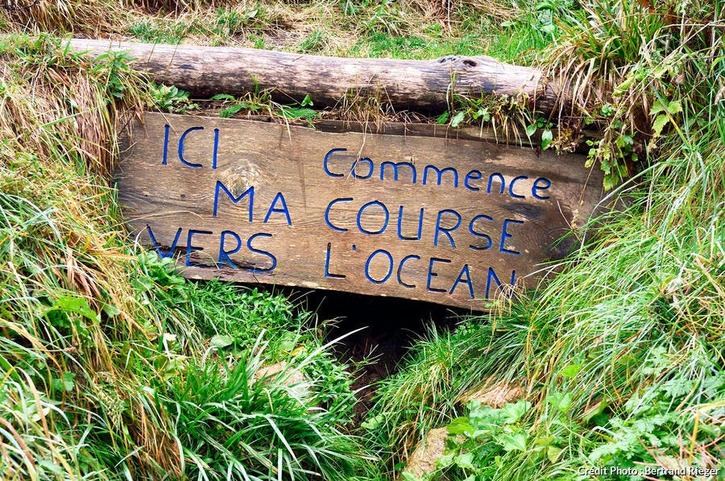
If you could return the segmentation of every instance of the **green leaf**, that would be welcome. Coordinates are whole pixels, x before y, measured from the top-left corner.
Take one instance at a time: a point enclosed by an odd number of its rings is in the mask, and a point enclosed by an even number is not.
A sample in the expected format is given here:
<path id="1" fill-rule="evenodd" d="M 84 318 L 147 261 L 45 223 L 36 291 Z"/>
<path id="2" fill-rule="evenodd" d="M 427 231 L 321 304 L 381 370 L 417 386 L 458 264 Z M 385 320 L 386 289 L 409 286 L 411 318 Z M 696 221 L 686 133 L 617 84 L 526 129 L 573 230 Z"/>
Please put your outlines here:
<path id="1" fill-rule="evenodd" d="M 436 462 L 436 466 L 440 468 L 444 468 L 450 466 L 454 463 L 454 460 L 455 454 L 451 452 L 452 453 L 447 453 L 440 457 Z"/>
<path id="2" fill-rule="evenodd" d="M 607 159 L 603 159 L 600 165 L 600 169 L 606 174 L 610 174 L 612 170 L 611 167 L 611 162 Z"/>
<path id="3" fill-rule="evenodd" d="M 613 94 L 614 97 L 619 97 L 623 95 L 631 86 L 635 80 L 634 76 L 630 74 L 622 83 L 615 87 Z"/>
<path id="4" fill-rule="evenodd" d="M 303 107 L 312 106 L 314 106 L 314 104 L 309 94 L 307 94 L 302 101 L 300 105 Z"/>
<path id="5" fill-rule="evenodd" d="M 543 150 L 546 150 L 550 145 L 553 139 L 553 133 L 551 130 L 547 128 L 542 132 L 541 139 L 541 146 Z"/>
<path id="6" fill-rule="evenodd" d="M 319 114 L 315 110 L 307 108 L 303 108 L 289 107 L 286 106 L 281 108 L 281 113 L 283 117 L 290 119 L 303 119 L 308 120 L 319 117 Z"/>
<path id="7" fill-rule="evenodd" d="M 550 1 L 545 0 L 538 2 L 535 6 L 535 10 L 538 11 L 549 10 L 553 10 L 556 8 L 554 3 Z"/>
<path id="8" fill-rule="evenodd" d="M 657 99 L 650 110 L 650 115 L 655 115 L 665 111 L 666 109 L 665 105 Z"/>
<path id="9" fill-rule="evenodd" d="M 402 481 L 421 481 L 421 478 L 418 477 L 412 473 L 408 471 L 403 471 L 401 477 Z"/>
<path id="10" fill-rule="evenodd" d="M 222 349 L 229 346 L 234 343 L 234 338 L 230 335 L 225 335 L 217 334 L 212 337 L 210 343 L 210 347 L 218 349 Z"/>
<path id="11" fill-rule="evenodd" d="M 474 428 L 469 421 L 468 417 L 459 417 L 454 419 L 448 424 L 447 429 L 448 433 L 455 435 L 469 433 L 473 432 Z"/>
<path id="12" fill-rule="evenodd" d="M 473 119 L 477 119 L 480 118 L 484 122 L 489 122 L 491 118 L 491 116 L 487 108 L 480 108 L 472 115 Z"/>
<path id="13" fill-rule="evenodd" d="M 379 414 L 367 420 L 360 425 L 364 430 L 372 431 L 377 429 L 384 424 L 385 419 L 383 415 Z"/>
<path id="14" fill-rule="evenodd" d="M 619 178 L 617 174 L 613 173 L 614 174 L 609 174 L 604 176 L 603 181 L 603 186 L 605 190 L 606 191 L 610 190 L 615 187 L 618 183 L 619 182 Z"/>
<path id="15" fill-rule="evenodd" d="M 58 379 L 53 379 L 52 384 L 54 389 L 59 390 L 63 390 L 67 392 L 73 391 L 75 385 L 74 382 L 76 374 L 71 372 L 63 372 L 62 378 Z"/>
<path id="16" fill-rule="evenodd" d="M 674 115 L 678 113 L 681 113 L 683 109 L 682 108 L 681 102 L 677 100 L 674 100 L 670 101 L 667 107 L 667 111 L 670 115 Z"/>
<path id="17" fill-rule="evenodd" d="M 100 321 L 97 313 L 89 307 L 87 300 L 85 298 L 72 296 L 61 296 L 56 300 L 52 309 L 56 309 L 66 313 L 74 313 L 82 316 L 92 321 Z"/>
<path id="18" fill-rule="evenodd" d="M 217 94 L 211 97 L 211 100 L 218 100 L 233 101 L 237 99 L 233 96 L 229 94 L 225 94 L 221 93 L 223 94 Z"/>
<path id="19" fill-rule="evenodd" d="M 103 312 L 110 318 L 113 318 L 121 314 L 121 312 L 115 305 L 111 304 L 104 304 L 102 308 Z"/>
<path id="20" fill-rule="evenodd" d="M 669 117 L 665 114 L 661 114 L 656 117 L 652 127 L 653 131 L 653 137 L 659 137 L 664 127 L 669 121 Z"/>
<path id="21" fill-rule="evenodd" d="M 582 364 L 569 364 L 560 371 L 560 374 L 565 377 L 570 379 L 575 377 L 582 369 Z"/>
<path id="22" fill-rule="evenodd" d="M 525 131 L 527 136 L 530 137 L 534 135 L 537 129 L 537 125 L 536 124 L 527 125 Z"/>
<path id="23" fill-rule="evenodd" d="M 245 108 L 243 103 L 237 103 L 239 104 L 234 104 L 227 107 L 219 112 L 219 116 L 222 118 L 229 118 Z"/>
<path id="24" fill-rule="evenodd" d="M 445 124 L 447 123 L 450 116 L 450 114 L 447 110 L 437 117 L 436 122 L 438 124 Z"/>
<path id="25" fill-rule="evenodd" d="M 503 449 L 508 452 L 513 451 L 526 451 L 526 435 L 523 433 L 510 433 L 501 439 Z"/>
<path id="26" fill-rule="evenodd" d="M 465 117 L 465 113 L 464 111 L 460 111 L 455 115 L 451 121 L 451 127 L 456 128 L 461 124 Z"/>
<path id="27" fill-rule="evenodd" d="M 295 332 L 290 331 L 286 331 L 282 336 L 279 349 L 285 352 L 291 352 L 295 348 L 297 344 L 298 336 Z"/>
<path id="28" fill-rule="evenodd" d="M 557 460 L 563 450 L 563 449 L 560 448 L 552 445 L 550 445 L 547 450 L 547 457 L 551 463 L 556 463 Z"/>
<path id="29" fill-rule="evenodd" d="M 457 466 L 463 469 L 474 469 L 473 463 L 473 453 L 466 453 L 464 454 L 460 454 L 454 457 L 454 461 Z"/>
<path id="30" fill-rule="evenodd" d="M 571 405 L 572 400 L 572 396 L 571 392 L 567 392 L 560 395 L 555 398 L 555 407 L 562 412 L 566 412 Z"/>
<path id="31" fill-rule="evenodd" d="M 521 400 L 515 403 L 509 403 L 503 406 L 501 409 L 502 420 L 504 424 L 513 424 L 520 420 L 528 410 L 532 406 L 530 402 Z"/>

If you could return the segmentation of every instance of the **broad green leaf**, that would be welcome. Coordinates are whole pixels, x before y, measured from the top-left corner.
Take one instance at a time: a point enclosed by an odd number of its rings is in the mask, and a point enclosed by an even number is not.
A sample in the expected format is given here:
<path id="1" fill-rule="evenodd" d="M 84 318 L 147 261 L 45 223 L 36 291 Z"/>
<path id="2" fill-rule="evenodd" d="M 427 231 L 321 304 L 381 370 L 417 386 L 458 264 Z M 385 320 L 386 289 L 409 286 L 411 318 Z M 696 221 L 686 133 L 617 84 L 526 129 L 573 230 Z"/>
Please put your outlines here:
<path id="1" fill-rule="evenodd" d="M 650 110 L 650 115 L 654 115 L 658 114 L 667 110 L 664 104 L 658 100 L 656 100 Z"/>
<path id="2" fill-rule="evenodd" d="M 468 418 L 464 417 L 459 417 L 452 420 L 446 428 L 449 434 L 453 434 L 455 435 L 460 434 L 469 433 L 474 431 L 474 427 L 470 423 Z"/>
<path id="3" fill-rule="evenodd" d="M 526 435 L 523 433 L 510 433 L 503 437 L 501 441 L 503 449 L 508 452 L 513 451 L 526 451 Z"/>
<path id="4" fill-rule="evenodd" d="M 534 135 L 537 129 L 537 127 L 535 124 L 531 124 L 531 125 L 526 126 L 525 132 L 528 137 L 530 137 Z"/>
<path id="5" fill-rule="evenodd" d="M 212 337 L 210 343 L 210 347 L 220 349 L 230 346 L 234 342 L 234 338 L 230 335 L 225 335 L 217 334 Z"/>
<path id="6" fill-rule="evenodd" d="M 571 392 L 566 392 L 560 394 L 554 398 L 554 402 L 551 404 L 554 404 L 556 408 L 562 412 L 566 412 L 571 405 L 572 400 L 572 396 Z"/>
<path id="7" fill-rule="evenodd" d="M 381 413 L 367 420 L 359 425 L 364 429 L 370 431 L 378 429 L 382 425 L 384 424 L 385 420 L 384 416 Z"/>
<path id="8" fill-rule="evenodd" d="M 513 424 L 520 420 L 528 410 L 532 406 L 530 402 L 521 400 L 515 403 L 511 403 L 504 405 L 501 409 L 502 420 L 504 424 Z"/>
<path id="9" fill-rule="evenodd" d="M 218 113 L 221 118 L 229 118 L 236 114 L 244 108 L 244 103 L 234 104 L 229 106 L 225 108 Z"/>
<path id="10" fill-rule="evenodd" d="M 603 159 L 600 165 L 600 169 L 606 174 L 610 174 L 612 169 L 611 168 L 611 162 L 607 159 Z"/>
<path id="11" fill-rule="evenodd" d="M 121 314 L 121 312 L 115 305 L 111 304 L 104 304 L 102 309 L 103 311 L 106 315 L 107 316 L 111 318 L 115 317 Z"/>
<path id="12" fill-rule="evenodd" d="M 451 127 L 456 128 L 461 124 L 465 117 L 465 113 L 466 112 L 462 111 L 456 114 L 451 121 Z"/>
<path id="13" fill-rule="evenodd" d="M 82 316 L 92 321 L 99 321 L 99 317 L 97 313 L 89 307 L 87 300 L 85 298 L 72 296 L 60 296 L 55 302 L 53 308 L 67 313 L 74 313 Z"/>
<path id="14" fill-rule="evenodd" d="M 635 80 L 634 76 L 630 74 L 622 83 L 616 86 L 613 92 L 613 97 L 619 97 L 623 95 L 631 86 Z"/>
<path id="15" fill-rule="evenodd" d="M 582 364 L 569 364 L 561 370 L 560 374 L 565 377 L 570 379 L 575 377 L 580 371 L 582 368 Z"/>
<path id="16" fill-rule="evenodd" d="M 237 99 L 233 96 L 228 94 L 222 94 L 217 94 L 211 97 L 211 100 L 218 100 L 233 101 Z"/>
<path id="17" fill-rule="evenodd" d="M 563 450 L 563 449 L 560 448 L 552 445 L 550 445 L 547 450 L 547 457 L 551 463 L 556 463 L 557 460 Z"/>
<path id="18" fill-rule="evenodd" d="M 546 128 L 542 133 L 541 138 L 541 146 L 543 150 L 546 150 L 550 145 L 553 139 L 553 133 L 550 129 Z"/>
<path id="19" fill-rule="evenodd" d="M 665 114 L 661 114 L 656 117 L 652 127 L 653 131 L 653 137 L 659 137 L 664 127 L 669 121 L 669 117 Z"/>
<path id="20" fill-rule="evenodd" d="M 681 102 L 677 100 L 671 100 L 667 106 L 667 110 L 670 115 L 674 115 L 678 113 L 681 113 L 683 109 L 682 108 Z"/>
<path id="21" fill-rule="evenodd" d="M 297 344 L 298 336 L 295 332 L 287 331 L 282 335 L 282 339 L 280 343 L 280 351 L 291 352 L 295 348 Z"/>
<path id="22" fill-rule="evenodd" d="M 307 108 L 285 107 L 281 108 L 281 113 L 285 118 L 292 119 L 304 119 L 308 120 L 319 117 L 319 114 L 315 110 Z"/>
<path id="23" fill-rule="evenodd" d="M 619 177 L 615 174 L 609 174 L 604 176 L 603 181 L 603 186 L 605 190 L 606 191 L 610 190 L 616 186 L 619 181 Z"/>
<path id="24" fill-rule="evenodd" d="M 455 454 L 452 452 L 445 454 L 439 458 L 436 462 L 436 466 L 442 468 L 444 468 L 452 465 L 454 461 Z"/>
<path id="25" fill-rule="evenodd" d="M 53 379 L 52 383 L 54 389 L 59 390 L 63 390 L 67 392 L 73 391 L 75 385 L 74 381 L 76 376 L 75 373 L 69 372 L 64 372 L 61 379 Z"/>
<path id="26" fill-rule="evenodd" d="M 466 453 L 457 455 L 454 459 L 455 464 L 459 467 L 463 469 L 474 469 L 473 463 L 473 453 Z"/>
<path id="27" fill-rule="evenodd" d="M 474 119 L 476 119 L 480 118 L 484 122 L 489 122 L 491 118 L 490 114 L 487 108 L 481 108 L 472 115 Z"/>
<path id="28" fill-rule="evenodd" d="M 548 10 L 553 10 L 557 7 L 556 6 L 553 2 L 545 0 L 538 2 L 535 7 L 535 10 L 539 11 Z"/>
<path id="29" fill-rule="evenodd" d="M 408 471 L 403 471 L 401 477 L 402 481 L 421 481 L 421 478 L 418 477 L 412 473 Z"/>

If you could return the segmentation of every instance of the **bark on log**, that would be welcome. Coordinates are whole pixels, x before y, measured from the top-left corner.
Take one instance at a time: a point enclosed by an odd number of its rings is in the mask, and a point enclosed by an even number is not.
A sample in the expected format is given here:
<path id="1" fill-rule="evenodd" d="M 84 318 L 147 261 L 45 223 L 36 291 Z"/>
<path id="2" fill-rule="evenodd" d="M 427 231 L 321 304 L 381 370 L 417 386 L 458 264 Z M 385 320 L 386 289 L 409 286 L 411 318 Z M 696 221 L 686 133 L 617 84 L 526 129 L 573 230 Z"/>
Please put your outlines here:
<path id="1" fill-rule="evenodd" d="M 274 89 L 272 96 L 281 102 L 301 101 L 308 93 L 317 105 L 333 106 L 351 92 L 379 96 L 382 103 L 389 103 L 397 109 L 421 111 L 439 111 L 445 108 L 453 92 L 475 98 L 485 95 L 523 95 L 527 100 L 528 107 L 547 114 L 551 113 L 556 103 L 557 93 L 545 80 L 537 69 L 506 64 L 486 56 L 468 57 L 449 56 L 434 60 L 359 59 L 315 56 L 245 48 L 211 47 L 150 44 L 84 39 L 71 39 L 70 48 L 97 56 L 110 51 L 127 51 L 135 60 L 135 68 L 149 73 L 156 82 L 175 85 L 190 92 L 196 98 L 206 98 L 221 93 L 240 95 L 254 89 Z"/>

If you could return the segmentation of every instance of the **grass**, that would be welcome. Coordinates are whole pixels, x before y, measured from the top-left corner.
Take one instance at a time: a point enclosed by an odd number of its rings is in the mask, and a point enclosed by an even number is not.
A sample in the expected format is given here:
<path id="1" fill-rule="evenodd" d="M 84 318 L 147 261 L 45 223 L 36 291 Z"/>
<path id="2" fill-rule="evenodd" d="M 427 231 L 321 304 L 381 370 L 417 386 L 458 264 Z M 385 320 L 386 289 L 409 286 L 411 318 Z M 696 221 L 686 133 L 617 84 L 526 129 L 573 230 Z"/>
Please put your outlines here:
<path id="1" fill-rule="evenodd" d="M 15 30 L 64 33 L 73 32 L 96 37 L 125 34 L 140 41 L 177 44 L 182 42 L 189 43 L 251 47 L 326 55 L 405 58 L 434 58 L 447 55 L 490 55 L 505 61 L 529 64 L 534 61 L 535 51 L 550 43 L 559 33 L 555 24 L 560 6 L 543 4 L 529 6 L 503 0 L 493 3 L 476 1 L 443 3 L 426 0 L 408 0 L 399 2 L 331 0 L 316 2 L 293 2 L 278 0 L 236 2 L 200 0 L 128 0 L 119 3 L 106 0 L 79 2 L 68 0 L 42 0 L 30 9 L 14 8 L 0 9 L 0 20 Z"/>
<path id="2" fill-rule="evenodd" d="M 292 374 L 289 370 L 257 382 L 255 375 L 263 364 L 267 345 L 255 345 L 230 362 L 219 360 L 189 366 L 169 383 L 160 398 L 170 411 L 175 413 L 175 428 L 189 465 L 187 476 L 214 479 L 272 479 L 287 478 L 310 479 L 317 477 L 333 480 L 366 479 L 366 470 L 373 471 L 368 461 L 373 459 L 365 454 L 359 441 L 335 428 L 336 417 L 323 407 L 317 391 L 322 385 L 319 378 L 289 383 Z M 312 351 L 298 365 L 316 362 L 317 352 Z"/>
<path id="3" fill-rule="evenodd" d="M 220 283 L 194 283 L 181 278 L 167 261 L 134 249 L 125 237 L 114 191 L 109 185 L 117 127 L 127 113 L 151 106 L 183 112 L 195 107 L 178 89 L 152 85 L 132 71 L 121 55 L 92 62 L 62 49 L 48 36 L 3 38 L 0 48 L 0 470 L 7 479 L 388 479 L 399 476 L 415 444 L 431 429 L 447 426 L 452 434 L 432 479 L 582 479 L 578 471 L 594 467 L 693 466 L 725 470 L 724 406 L 725 258 L 722 200 L 725 196 L 725 66 L 722 50 L 722 5 L 692 1 L 684 9 L 670 1 L 647 9 L 635 1 L 540 2 L 536 4 L 422 1 L 222 2 L 197 1 L 83 2 L 41 0 L 32 10 L 1 10 L 0 21 L 8 31 L 98 34 L 128 33 L 140 40 L 268 47 L 304 53 L 409 58 L 486 54 L 517 63 L 539 63 L 572 89 L 574 101 L 562 104 L 563 127 L 573 139 L 588 129 L 603 133 L 591 146 L 589 164 L 603 169 L 620 209 L 602 215 L 579 233 L 580 248 L 558 266 L 562 272 L 536 290 L 499 304 L 496 313 L 464 321 L 452 332 L 431 328 L 414 343 L 396 373 L 379 383 L 375 405 L 360 427 L 352 426 L 354 398 L 352 368 L 336 359 L 323 339 L 325 327 L 282 296 Z M 529 122 L 548 130 L 548 119 L 519 119 L 515 104 L 459 98 L 445 122 Z M 311 115 L 307 105 L 279 106 L 256 91 L 240 98 L 219 98 L 227 114 L 259 111 L 291 116 Z M 494 408 L 469 400 L 473 392 L 492 385 L 521 386 L 523 399 Z M 344 99 L 339 117 L 365 119 L 385 107 L 377 99 Z"/>
<path id="4" fill-rule="evenodd" d="M 135 252 L 125 240 L 114 192 L 108 181 L 120 112 L 151 102 L 150 86 L 131 71 L 121 56 L 109 56 L 94 64 L 61 48 L 53 39 L 17 37 L 5 40 L 1 48 L 0 121 L 0 380 L 0 469 L 6 479 L 149 479 L 198 476 L 202 479 L 225 479 L 233 473 L 239 479 L 307 479 L 321 472 L 329 479 L 364 478 L 375 471 L 359 440 L 345 431 L 352 414 L 351 376 L 347 367 L 334 359 L 316 327 L 294 313 L 295 309 L 285 298 L 237 287 L 190 283 L 153 255 Z M 309 395 L 303 399 L 283 380 L 292 369 L 303 373 Z M 253 377 L 260 367 L 282 361 L 287 368 L 272 380 Z M 203 397 L 193 385 L 209 389 Z M 223 437 L 233 425 L 234 436 Z"/>
<path id="5" fill-rule="evenodd" d="M 554 52 L 566 52 L 555 58 L 572 72 L 572 81 L 591 92 L 577 108 L 591 113 L 591 99 L 607 90 L 592 81 L 607 73 L 615 80 L 615 102 L 603 128 L 608 136 L 597 146 L 602 149 L 633 125 L 650 134 L 643 153 L 653 162 L 613 195 L 627 205 L 593 221 L 578 252 L 562 264 L 563 272 L 536 291 L 514 302 L 509 309 L 484 320 L 474 329 L 469 321 L 450 335 L 429 334 L 414 349 L 397 375 L 383 382 L 371 419 L 380 421 L 377 449 L 392 451 L 389 470 L 405 458 L 405 450 L 430 428 L 447 425 L 464 439 L 453 439 L 436 475 L 445 479 L 579 479 L 579 470 L 596 467 L 669 468 L 688 466 L 724 470 L 725 438 L 718 427 L 722 422 L 723 362 L 725 306 L 725 232 L 723 225 L 725 110 L 723 103 L 722 37 L 710 35 L 712 24 L 680 26 L 659 24 L 660 19 L 636 19 L 650 14 L 636 5 L 596 2 L 582 12 L 592 21 L 573 23 Z M 525 385 L 530 407 L 510 424 L 504 411 L 455 402 L 476 387 L 475 381 L 490 385 L 501 382 Z M 617 36 L 596 36 L 596 12 L 611 27 L 610 14 L 623 15 Z M 621 150 L 604 161 L 623 162 Z M 649 110 L 642 125 L 642 107 L 663 105 Z M 661 115 L 667 120 L 661 131 L 656 125 Z M 659 76 L 646 75 L 666 65 Z M 631 479 L 604 475 L 600 479 Z M 596 41 L 613 45 L 597 46 Z"/>

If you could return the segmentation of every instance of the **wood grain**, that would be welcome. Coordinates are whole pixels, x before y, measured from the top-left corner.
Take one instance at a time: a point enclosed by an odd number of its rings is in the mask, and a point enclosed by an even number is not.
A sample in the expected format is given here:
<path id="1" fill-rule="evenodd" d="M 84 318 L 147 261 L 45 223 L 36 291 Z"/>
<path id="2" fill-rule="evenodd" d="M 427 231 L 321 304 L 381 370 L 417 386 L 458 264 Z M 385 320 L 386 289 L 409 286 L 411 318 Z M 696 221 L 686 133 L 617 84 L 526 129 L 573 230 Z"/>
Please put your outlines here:
<path id="1" fill-rule="evenodd" d="M 538 69 L 507 64 L 485 56 L 449 56 L 432 60 L 364 59 L 316 56 L 247 48 L 215 47 L 152 44 L 86 39 L 70 39 L 69 48 L 96 56 L 112 51 L 128 52 L 134 60 L 134 68 L 149 73 L 156 82 L 173 85 L 191 92 L 194 97 L 207 98 L 220 93 L 238 95 L 261 89 L 272 89 L 272 97 L 279 102 L 301 101 L 308 93 L 317 105 L 335 106 L 348 95 L 374 96 L 398 109 L 421 111 L 439 111 L 447 108 L 452 93 L 473 98 L 483 95 L 518 96 L 526 100 L 529 108 L 549 115 L 554 109 L 560 93 L 556 85 L 544 79 Z"/>
<path id="2" fill-rule="evenodd" d="M 185 276 L 306 287 L 415 299 L 478 310 L 486 308 L 483 299 L 498 296 L 511 281 L 530 287 L 537 281 L 541 262 L 564 256 L 573 240 L 558 241 L 571 227 L 581 226 L 601 197 L 601 176 L 584 168 L 582 155 L 558 156 L 476 140 L 397 135 L 319 132 L 309 128 L 249 121 L 147 113 L 132 125 L 117 173 L 119 193 L 126 217 L 137 239 L 164 255 L 177 255 Z M 502 194 L 500 176 L 506 180 Z"/>

